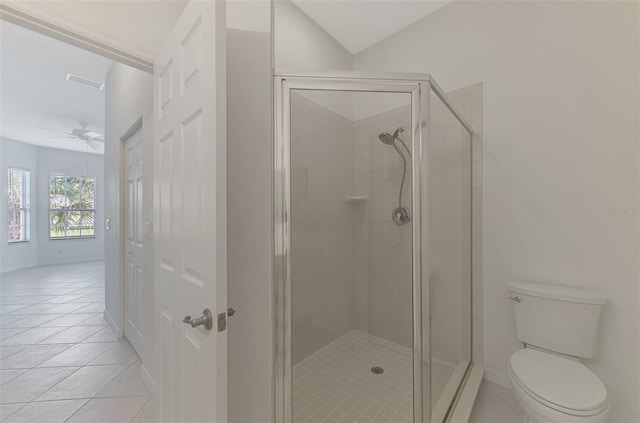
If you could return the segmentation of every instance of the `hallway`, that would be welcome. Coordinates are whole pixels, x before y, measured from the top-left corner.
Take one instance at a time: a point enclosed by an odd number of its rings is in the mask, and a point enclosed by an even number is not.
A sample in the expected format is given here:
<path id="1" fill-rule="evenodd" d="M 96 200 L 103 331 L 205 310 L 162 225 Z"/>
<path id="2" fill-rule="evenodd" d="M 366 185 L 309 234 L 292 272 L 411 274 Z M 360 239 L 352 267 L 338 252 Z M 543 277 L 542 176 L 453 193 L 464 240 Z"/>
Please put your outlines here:
<path id="1" fill-rule="evenodd" d="M 143 422 L 152 421 L 152 406 L 149 392 L 139 375 L 140 359 L 125 338 L 118 340 L 103 318 L 104 304 L 104 264 L 100 262 L 85 263 L 32 268 L 0 274 L 0 421 L 5 422 Z"/>

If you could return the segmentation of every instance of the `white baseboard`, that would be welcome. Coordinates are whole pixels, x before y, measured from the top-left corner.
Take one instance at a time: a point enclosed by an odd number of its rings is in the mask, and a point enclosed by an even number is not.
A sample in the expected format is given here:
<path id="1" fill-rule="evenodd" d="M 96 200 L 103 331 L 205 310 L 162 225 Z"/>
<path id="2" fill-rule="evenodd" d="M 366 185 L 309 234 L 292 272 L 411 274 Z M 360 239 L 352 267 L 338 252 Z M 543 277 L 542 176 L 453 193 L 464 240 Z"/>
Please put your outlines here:
<path id="1" fill-rule="evenodd" d="M 143 363 L 140 368 L 140 376 L 150 393 L 151 393 L 152 397 L 155 397 L 155 386 L 156 386 L 155 382 L 153 378 L 146 368 L 144 363 Z"/>
<path id="2" fill-rule="evenodd" d="M 107 310 L 105 310 L 104 313 L 104 318 L 107 322 L 116 336 L 119 338 L 123 335 L 122 334 L 120 330 L 120 328 L 116 322 Z"/>
<path id="3" fill-rule="evenodd" d="M 496 370 L 490 369 L 485 368 L 484 379 L 490 382 L 495 383 L 509 389 L 512 389 L 508 374 L 505 372 L 501 372 Z"/>

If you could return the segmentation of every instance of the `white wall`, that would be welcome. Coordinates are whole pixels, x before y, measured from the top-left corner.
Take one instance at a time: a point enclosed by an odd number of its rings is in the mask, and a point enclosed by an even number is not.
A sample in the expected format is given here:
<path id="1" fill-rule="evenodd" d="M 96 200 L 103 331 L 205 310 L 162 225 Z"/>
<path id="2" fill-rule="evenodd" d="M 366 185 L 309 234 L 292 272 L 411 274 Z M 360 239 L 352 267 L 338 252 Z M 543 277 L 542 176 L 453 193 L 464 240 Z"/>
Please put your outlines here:
<path id="1" fill-rule="evenodd" d="M 7 167 L 22 167 L 30 170 L 30 240 L 26 243 L 7 244 L 6 239 L 6 227 L 1 224 L 0 235 L 4 241 L 0 242 L 0 271 L 5 272 L 29 267 L 100 260 L 104 259 L 104 242 L 102 229 L 100 223 L 103 218 L 103 192 L 104 180 L 103 169 L 104 159 L 102 155 L 90 154 L 58 149 L 54 149 L 3 139 L 0 143 L 0 152 L 2 171 L 0 178 L 0 185 L 6 187 L 7 181 Z M 49 173 L 86 174 L 88 165 L 88 174 L 96 176 L 96 218 L 96 238 L 68 239 L 50 240 L 49 235 Z M 0 214 L 6 216 L 7 205 L 5 201 L 0 201 Z"/>
<path id="2" fill-rule="evenodd" d="M 269 0 L 227 0 L 226 17 L 226 25 L 228 29 L 246 31 L 254 33 L 257 35 L 271 34 L 271 12 L 272 2 Z M 261 47 L 261 55 L 265 53 L 269 53 L 269 63 L 271 60 L 270 54 L 271 48 L 269 41 L 269 47 L 265 49 L 265 45 Z"/>
<path id="3" fill-rule="evenodd" d="M 121 333 L 121 314 L 122 310 L 121 285 L 121 225 L 124 225 L 124 216 L 121 209 L 121 194 L 120 190 L 123 136 L 142 118 L 144 170 L 144 222 L 153 222 L 152 193 L 153 146 L 152 141 L 152 102 L 153 96 L 152 75 L 122 64 L 114 62 L 106 77 L 105 136 L 105 186 L 104 190 L 105 212 L 105 219 L 110 219 L 110 230 L 105 230 L 105 285 L 106 290 L 105 305 L 107 318 L 116 331 Z M 144 333 L 143 349 L 140 353 L 145 371 L 151 378 L 153 371 L 153 285 L 152 242 L 144 242 L 144 286 L 143 323 Z M 99 224 L 103 231 L 105 227 L 104 220 Z"/>
<path id="4" fill-rule="evenodd" d="M 43 147 L 37 147 L 37 205 L 36 209 L 37 223 L 37 249 L 38 265 L 47 265 L 100 260 L 104 259 L 104 232 L 101 224 L 104 214 L 104 204 L 103 200 L 104 188 L 104 156 Z M 96 177 L 95 205 L 96 209 L 95 222 L 95 238 L 53 240 L 49 238 L 49 173 L 88 174 Z"/>
<path id="5" fill-rule="evenodd" d="M 261 30 L 270 30 L 269 9 L 261 18 L 267 23 L 248 30 L 228 29 L 227 34 L 227 62 L 228 198 L 228 233 L 228 306 L 237 310 L 236 314 L 228 319 L 228 419 L 230 423 L 267 422 L 272 421 L 274 401 L 274 359 L 272 253 L 272 227 L 271 140 L 272 136 L 271 93 L 272 86 L 271 61 L 271 34 Z M 230 18 L 227 25 L 232 25 L 235 20 Z"/>
<path id="6" fill-rule="evenodd" d="M 274 0 L 274 66 L 276 70 L 323 70 L 330 69 L 351 70 L 353 66 L 353 55 L 289 0 Z M 300 91 L 300 94 L 323 106 L 340 114 L 348 119 L 353 119 L 353 94 L 348 92 L 335 92 L 329 93 L 318 91 Z"/>
<path id="7" fill-rule="evenodd" d="M 513 316 L 505 285 L 510 281 L 524 279 L 567 284 L 600 291 L 610 298 L 602 318 L 598 358 L 586 362 L 606 383 L 612 404 L 613 421 L 638 422 L 638 343 L 630 337 L 638 333 L 638 214 L 626 210 L 638 208 L 638 3 L 631 2 L 466 2 L 454 2 L 408 28 L 356 56 L 354 69 L 372 71 L 430 72 L 445 89 L 467 85 L 480 80 L 484 81 L 484 199 L 485 361 L 488 377 L 504 382 L 509 356 L 522 346 L 514 336 Z M 382 61 L 378 58 L 393 56 L 394 60 Z M 622 209 L 619 215 L 608 210 Z"/>
<path id="8" fill-rule="evenodd" d="M 0 273 L 36 266 L 37 262 L 37 247 L 38 243 L 37 230 L 38 221 L 36 214 L 37 199 L 36 194 L 36 170 L 37 166 L 36 155 L 36 146 L 2 138 L 0 142 L 0 186 L 4 192 L 8 182 L 8 167 L 15 167 L 30 170 L 30 242 L 14 243 L 7 243 L 8 231 L 6 224 L 0 224 Z M 7 214 L 8 204 L 4 197 L 0 201 L 0 216 L 4 216 L 0 222 L 5 223 Z"/>
<path id="9" fill-rule="evenodd" d="M 314 70 L 331 69 L 351 69 L 353 65 L 353 55 L 340 44 L 289 0 L 274 0 L 274 43 L 276 47 L 274 53 L 276 69 Z"/>

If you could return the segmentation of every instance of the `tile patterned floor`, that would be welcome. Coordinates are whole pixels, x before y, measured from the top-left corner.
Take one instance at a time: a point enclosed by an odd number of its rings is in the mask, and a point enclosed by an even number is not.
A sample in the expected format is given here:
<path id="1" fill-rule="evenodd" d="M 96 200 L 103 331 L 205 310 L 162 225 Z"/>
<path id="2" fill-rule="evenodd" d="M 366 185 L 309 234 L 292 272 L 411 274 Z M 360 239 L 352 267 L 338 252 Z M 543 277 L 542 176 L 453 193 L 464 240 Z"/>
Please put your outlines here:
<path id="1" fill-rule="evenodd" d="M 0 274 L 0 421 L 5 422 L 151 422 L 153 418 L 149 393 L 139 376 L 140 360 L 126 339 L 118 340 L 103 318 L 104 304 L 104 266 L 102 262 L 77 264 L 41 267 Z"/>
<path id="2" fill-rule="evenodd" d="M 433 403 L 435 404 L 440 398 L 441 395 L 454 370 L 455 366 L 438 359 L 433 359 L 431 365 L 431 369 L 432 373 L 431 378 L 431 386 Z"/>
<path id="3" fill-rule="evenodd" d="M 412 349 L 408 348 L 358 330 L 353 330 L 295 365 L 293 369 L 293 392 L 294 407 L 293 414 L 295 423 L 318 422 L 330 423 L 345 422 L 387 422 L 400 423 L 413 421 Z M 453 366 L 436 359 L 432 364 L 432 389 L 437 399 L 453 371 Z M 377 376 L 370 371 L 373 366 L 382 367 L 385 372 Z"/>
<path id="4" fill-rule="evenodd" d="M 293 415 L 295 423 L 318 422 L 334 423 L 341 422 L 395 422 L 400 423 L 412 421 L 412 390 L 412 358 L 411 349 L 368 334 L 357 330 L 353 330 L 295 365 L 293 369 Z M 383 367 L 385 373 L 377 375 L 370 371 L 373 366 Z"/>
<path id="5" fill-rule="evenodd" d="M 153 422 L 153 407 L 146 387 L 139 376 L 139 359 L 127 341 L 117 339 L 103 318 L 104 302 L 103 263 L 84 263 L 71 265 L 42 267 L 0 274 L 0 421 L 5 422 L 123 422 L 144 423 Z M 411 421 L 411 350 L 360 331 L 353 331 L 294 366 L 294 418 L 296 422 L 391 422 L 398 423 Z M 481 386 L 469 423 L 521 423 L 523 417 L 512 390 L 484 381 Z M 437 367 L 434 361 L 434 392 L 451 369 Z M 370 373 L 371 366 L 380 366 L 386 371 L 381 376 Z"/>
<path id="6" fill-rule="evenodd" d="M 481 385 L 468 423 L 522 423 L 524 420 L 524 415 L 518 403 L 513 390 L 485 380 Z"/>

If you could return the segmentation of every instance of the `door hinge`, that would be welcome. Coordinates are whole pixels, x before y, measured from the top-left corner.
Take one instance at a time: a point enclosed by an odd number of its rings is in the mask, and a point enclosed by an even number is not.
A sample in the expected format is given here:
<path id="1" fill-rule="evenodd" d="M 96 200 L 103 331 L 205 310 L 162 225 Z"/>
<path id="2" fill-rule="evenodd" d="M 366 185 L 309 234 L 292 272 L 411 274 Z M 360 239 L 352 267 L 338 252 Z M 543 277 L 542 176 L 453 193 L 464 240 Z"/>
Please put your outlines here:
<path id="1" fill-rule="evenodd" d="M 227 314 L 228 313 L 224 312 L 218 314 L 217 322 L 218 322 L 217 326 L 218 332 L 222 332 L 226 330 L 227 322 Z"/>

